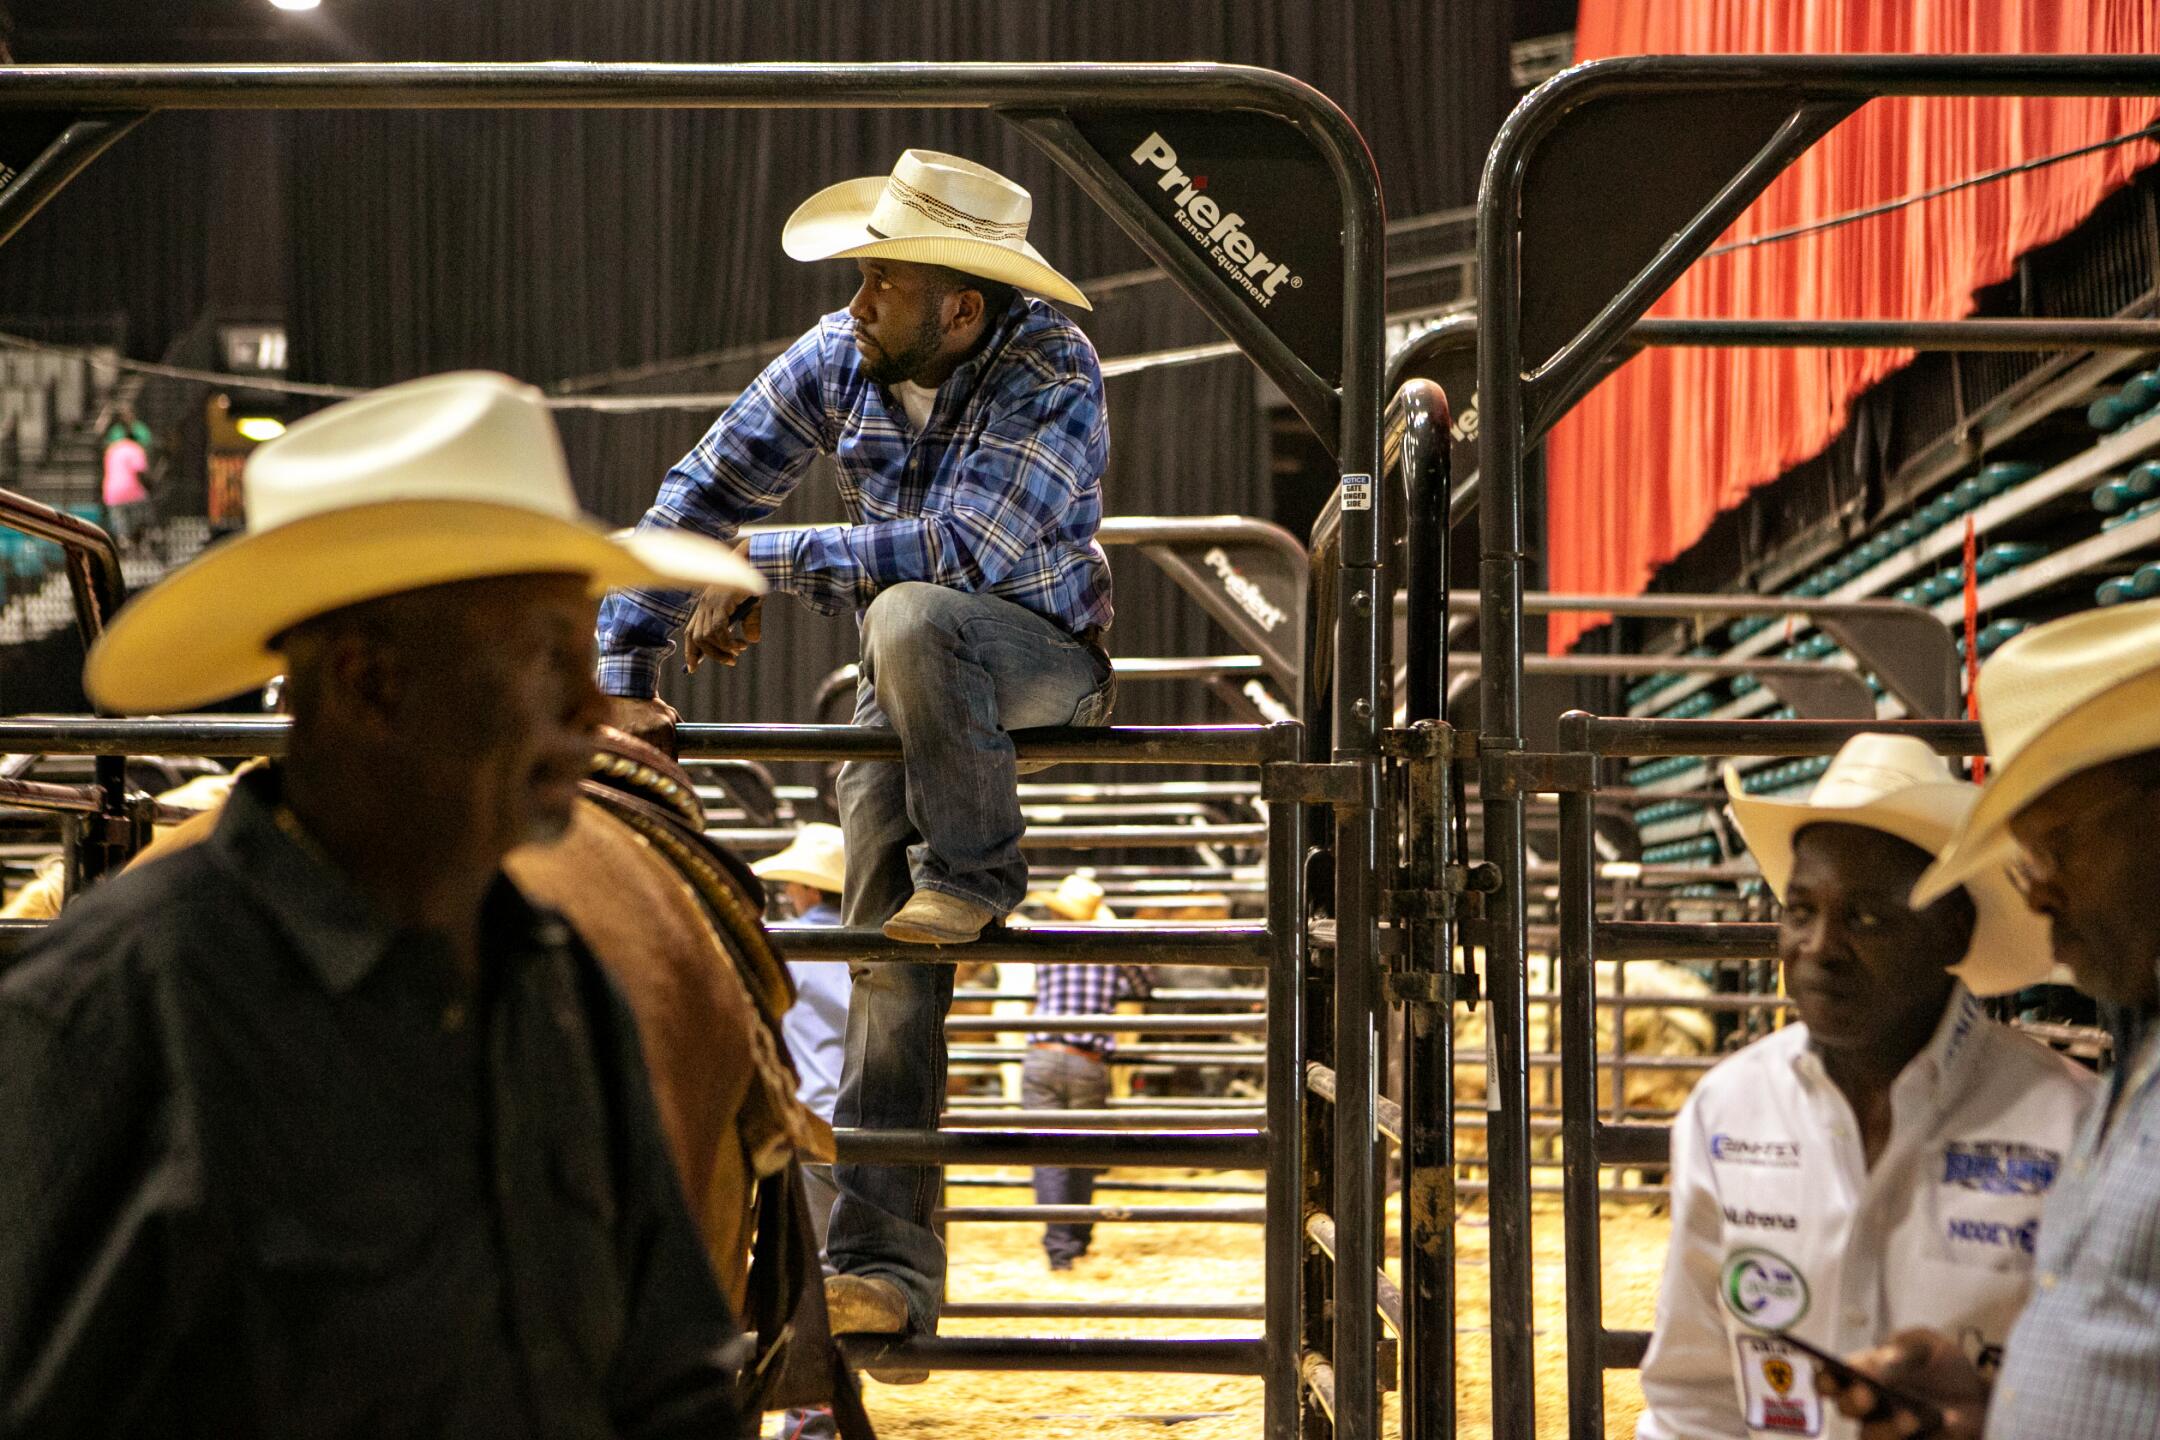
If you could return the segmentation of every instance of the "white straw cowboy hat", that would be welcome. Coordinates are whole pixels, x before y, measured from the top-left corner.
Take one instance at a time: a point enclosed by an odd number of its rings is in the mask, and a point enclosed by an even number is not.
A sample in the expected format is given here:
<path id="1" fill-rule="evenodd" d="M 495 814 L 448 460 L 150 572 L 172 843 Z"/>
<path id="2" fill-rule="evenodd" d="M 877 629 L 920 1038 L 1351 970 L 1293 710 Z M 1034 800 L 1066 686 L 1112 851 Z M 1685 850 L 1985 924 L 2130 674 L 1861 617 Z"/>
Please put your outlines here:
<path id="1" fill-rule="evenodd" d="M 1952 775 L 1943 759 L 1916 737 L 1863 733 L 1846 742 L 1805 801 L 1769 799 L 1745 794 L 1737 772 L 1729 765 L 1724 773 L 1732 813 L 1771 891 L 1782 903 L 1793 866 L 1797 834 L 1811 824 L 1851 824 L 1882 832 L 1939 855 L 1980 796 L 1979 788 Z M 1950 969 L 1977 995 L 2002 995 L 2047 979 L 2052 963 L 2046 923 L 2028 909 L 2000 868 L 1966 882 L 1977 919 L 1966 956 Z"/>
<path id="2" fill-rule="evenodd" d="M 848 180 L 816 192 L 795 210 L 783 227 L 783 251 L 798 261 L 865 258 L 886 258 L 938 265 L 1002 282 L 1083 308 L 1092 308 L 1080 289 L 1058 272 L 1026 241 L 1033 200 L 1025 188 L 972 161 L 935 151 L 911 149 L 903 153 L 891 174 Z"/>
<path id="3" fill-rule="evenodd" d="M 753 873 L 764 879 L 803 884 L 818 890 L 838 894 L 844 890 L 845 864 L 844 834 L 838 826 L 821 822 L 803 825 L 791 843 L 780 852 L 751 864 Z"/>
<path id="4" fill-rule="evenodd" d="M 87 659 L 84 680 L 91 699 L 109 712 L 136 713 L 186 709 L 261 686 L 283 668 L 274 642 L 295 624 L 356 603 L 443 583 L 518 574 L 562 573 L 588 576 L 595 591 L 626 586 L 766 588 L 762 579 L 727 545 L 681 532 L 650 530 L 617 539 L 579 512 L 557 430 L 538 390 L 495 373 L 462 371 L 399 384 L 329 407 L 298 422 L 251 454 L 243 475 L 248 531 L 212 549 L 124 607 Z"/>
<path id="5" fill-rule="evenodd" d="M 1980 672 L 1977 697 L 1992 767 L 1979 801 L 1954 839 L 1916 886 L 1915 902 L 1943 893 L 1976 874 L 2000 872 L 2012 857 L 2014 843 L 2007 828 L 2015 815 L 2060 783 L 2092 767 L 2160 748 L 2160 600 L 2083 612 L 2028 631 L 2001 648 Z"/>
<path id="6" fill-rule="evenodd" d="M 1054 891 L 1037 893 L 1029 898 L 1038 900 L 1050 913 L 1079 924 L 1101 919 L 1113 919 L 1116 915 L 1104 904 L 1105 892 L 1090 874 L 1078 871 L 1066 875 Z"/>

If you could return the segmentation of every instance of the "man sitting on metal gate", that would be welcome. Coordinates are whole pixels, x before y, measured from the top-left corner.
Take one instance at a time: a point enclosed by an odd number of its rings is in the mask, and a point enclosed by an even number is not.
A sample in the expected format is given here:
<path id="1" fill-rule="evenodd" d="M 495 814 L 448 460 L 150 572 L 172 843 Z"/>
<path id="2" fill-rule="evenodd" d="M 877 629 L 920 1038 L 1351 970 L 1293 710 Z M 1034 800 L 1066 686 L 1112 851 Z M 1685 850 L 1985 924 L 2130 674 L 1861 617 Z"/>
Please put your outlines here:
<path id="1" fill-rule="evenodd" d="M 1835 1352 L 1861 1348 L 1923 1318 L 1950 1326 L 1975 1358 L 1997 1355 L 2033 1280 L 2032 1244 L 2041 1206 L 2093 1091 L 2090 1074 L 1984 1015 L 1974 994 L 2008 993 L 2046 977 L 2046 936 L 1998 870 L 1915 910 L 1906 896 L 1979 796 L 1919 739 L 1873 734 L 1848 741 L 1805 802 L 1749 797 L 1728 769 L 1733 814 L 1771 890 L 1783 902 L 1778 940 L 1785 984 L 1800 1019 L 1716 1066 L 1696 1087 L 1672 1129 L 1672 1233 L 1653 1338 L 1642 1372 L 1641 1440 L 1852 1433 L 1815 1389 L 1815 1363 L 1786 1336 Z"/>
<path id="2" fill-rule="evenodd" d="M 0 981 L 0 1431 L 9 1436 L 740 1435 L 740 1333 L 716 1282 L 660 1128 L 630 1012 L 578 937 L 503 876 L 509 851 L 565 833 L 605 705 L 590 675 L 595 596 L 610 584 L 756 583 L 737 557 L 712 542 L 618 543 L 578 514 L 554 424 L 538 392 L 499 376 L 464 373 L 399 385 L 320 412 L 254 452 L 246 471 L 249 534 L 212 550 L 125 608 L 89 657 L 84 685 L 106 713 L 182 712 L 286 674 L 292 725 L 285 759 L 241 776 L 209 838 L 104 882 L 64 912 Z"/>
<path id="3" fill-rule="evenodd" d="M 1093 1110 L 1104 1108 L 1111 1092 L 1109 1061 L 1117 1046 L 1114 1033 L 1047 1031 L 1030 1034 L 1022 1074 L 1022 1105 L 1029 1110 Z M 1036 964 L 1034 1013 L 1040 1017 L 1089 1017 L 1113 1014 L 1121 1000 L 1147 1001 L 1151 989 L 1145 970 L 1133 965 Z M 1086 874 L 1068 874 L 1042 902 L 1051 915 L 1077 924 L 1115 921 L 1102 887 Z M 1038 1206 L 1091 1206 L 1097 1169 L 1079 1166 L 1036 1166 L 1032 1177 Z M 1068 1271 L 1090 1248 L 1094 1226 L 1085 1220 L 1047 1223 L 1043 1240 L 1048 1266 L 1052 1271 Z"/>
<path id="4" fill-rule="evenodd" d="M 751 536 L 744 554 L 772 585 L 824 613 L 857 612 L 862 637 L 856 724 L 896 730 L 905 761 L 848 764 L 838 783 L 847 854 L 846 921 L 908 943 L 961 944 L 1013 910 L 1026 891 L 1012 729 L 1106 721 L 1115 689 L 1102 639 L 1112 615 L 1109 564 L 1096 540 L 1108 436 L 1096 352 L 1074 323 L 1025 289 L 1085 307 L 1085 297 L 1028 245 L 1029 192 L 994 172 L 955 156 L 910 149 L 890 175 L 848 181 L 812 195 L 786 223 L 782 246 L 796 260 L 855 259 L 862 282 L 848 309 L 828 315 L 770 365 L 668 476 L 639 531 L 689 529 L 725 539 L 776 509 L 819 454 L 834 456 L 850 523 Z M 933 1331 L 945 1263 L 929 1220 L 937 1185 L 923 1168 L 840 1166 L 830 1243 L 835 1331 Z M 945 1098 L 943 1018 L 950 1005 L 954 972 L 943 964 L 867 966 L 856 978 L 838 1124 L 879 1129 L 933 1129 Z M 655 693 L 660 664 L 687 623 L 687 655 L 730 663 L 756 638 L 758 618 L 745 593 L 642 590 L 612 596 L 602 610 L 600 678 L 618 726 L 664 741 L 676 716 Z"/>
<path id="5" fill-rule="evenodd" d="M 1940 1408 L 1943 1436 L 2000 1440 L 2147 1440 L 2160 1433 L 2160 888 L 2152 873 L 2160 847 L 2160 602 L 2088 611 L 2030 631 L 2007 644 L 1982 670 L 1977 695 L 1994 769 L 1959 835 L 1913 893 L 1917 903 L 2005 868 L 2050 930 L 2055 957 L 2099 1004 L 2114 1037 L 2113 1068 L 2049 1199 L 2039 1237 L 2036 1287 L 2012 1330 L 1992 1384 L 1939 1319 L 1858 1358 L 1863 1368 Z M 1912 1416 L 1896 1405 L 1863 1432 L 1871 1439 L 1918 1433 Z M 1838 1402 L 1847 1414 L 1869 1414 L 1880 1397 L 1858 1385 Z"/>

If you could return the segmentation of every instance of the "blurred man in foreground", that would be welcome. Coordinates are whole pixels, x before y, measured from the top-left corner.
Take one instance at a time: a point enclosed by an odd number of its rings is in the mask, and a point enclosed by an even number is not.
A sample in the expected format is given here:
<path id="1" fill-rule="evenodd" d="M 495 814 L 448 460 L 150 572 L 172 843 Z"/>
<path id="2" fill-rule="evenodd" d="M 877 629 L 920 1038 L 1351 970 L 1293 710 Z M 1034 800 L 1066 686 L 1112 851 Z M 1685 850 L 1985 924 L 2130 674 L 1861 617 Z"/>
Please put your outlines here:
<path id="1" fill-rule="evenodd" d="M 566 831 L 604 704 L 590 674 L 596 594 L 610 585 L 751 580 L 732 553 L 707 541 L 618 542 L 578 514 L 553 423 L 538 392 L 499 376 L 464 373 L 404 384 L 327 409 L 255 451 L 247 471 L 249 534 L 213 550 L 128 606 L 89 656 L 85 688 L 107 713 L 186 711 L 287 673 L 292 728 L 285 758 L 241 777 L 209 838 L 109 880 L 67 909 L 0 984 L 0 1433 L 8 1436 L 733 1436 L 743 1432 L 739 1333 L 691 1219 L 658 1123 L 631 1015 L 579 938 L 502 875 L 505 855 Z"/>

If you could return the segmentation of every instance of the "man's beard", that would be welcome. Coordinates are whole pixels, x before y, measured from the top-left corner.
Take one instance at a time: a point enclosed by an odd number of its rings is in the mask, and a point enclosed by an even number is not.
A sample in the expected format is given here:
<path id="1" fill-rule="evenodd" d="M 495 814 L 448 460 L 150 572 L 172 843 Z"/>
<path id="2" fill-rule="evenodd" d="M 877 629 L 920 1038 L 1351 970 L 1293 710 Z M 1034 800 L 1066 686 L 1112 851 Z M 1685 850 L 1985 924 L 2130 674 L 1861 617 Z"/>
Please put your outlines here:
<path id="1" fill-rule="evenodd" d="M 897 351 L 889 350 L 874 337 L 864 336 L 870 348 L 863 362 L 864 373 L 877 384 L 888 386 L 911 380 L 939 356 L 942 340 L 936 316 L 925 316 L 907 345 Z"/>

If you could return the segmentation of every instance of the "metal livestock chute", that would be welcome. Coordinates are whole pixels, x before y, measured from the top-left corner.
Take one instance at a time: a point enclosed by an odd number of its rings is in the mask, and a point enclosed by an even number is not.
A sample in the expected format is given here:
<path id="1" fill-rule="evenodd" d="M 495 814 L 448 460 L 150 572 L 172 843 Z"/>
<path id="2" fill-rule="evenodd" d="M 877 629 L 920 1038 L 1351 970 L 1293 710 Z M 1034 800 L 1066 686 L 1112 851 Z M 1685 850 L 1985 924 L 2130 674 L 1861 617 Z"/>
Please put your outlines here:
<path id="1" fill-rule="evenodd" d="M 1456 1431 L 1452 1008 L 1482 991 L 1488 1008 L 1493 1435 L 1533 1435 L 1528 942 L 1532 880 L 1557 875 L 1572 1434 L 1602 1435 L 1601 1368 L 1633 1362 L 1640 1338 L 1606 1333 L 1596 1308 L 1599 1164 L 1654 1158 L 1660 1138 L 1596 1116 L 1595 954 L 1760 954 L 1764 928 L 1600 923 L 1594 838 L 1599 758 L 1623 753 L 1820 754 L 1872 720 L 1570 722 L 1547 752 L 1531 749 L 1525 701 L 1525 455 L 1631 344 L 2160 345 L 2160 327 L 2146 321 L 1648 322 L 1646 309 L 1774 177 L 1859 104 L 1887 94 L 2160 94 L 2160 59 L 2011 56 L 1643 59 L 1597 62 L 1555 78 L 1517 108 L 1492 151 L 1479 208 L 1478 311 L 1417 375 L 1385 368 L 1382 203 L 1370 153 L 1341 111 L 1309 86 L 1270 71 L 1215 65 L 432 65 L 25 67 L 0 70 L 0 107 L 45 118 L 52 141 L 0 193 L 0 240 L 125 131 L 159 109 L 685 107 L 990 110 L 1050 156 L 1274 383 L 1333 456 L 1340 479 L 1292 646 L 1282 646 L 1289 607 L 1254 655 L 1275 680 L 1297 659 L 1285 723 L 1046 732 L 1017 737 L 1027 762 L 1193 767 L 1250 778 L 1264 809 L 1263 922 L 1165 928 L 1038 925 L 941 956 L 848 930 L 783 935 L 794 958 L 879 965 L 984 960 L 1174 963 L 1265 970 L 1265 1120 L 1092 1129 L 1006 1124 L 842 1135 L 843 1154 L 859 1163 L 1143 1165 L 1265 1170 L 1262 1337 L 1049 1339 L 955 1334 L 857 1354 L 937 1367 L 1219 1372 L 1263 1377 L 1266 1437 L 1378 1437 L 1384 1383 L 1399 1389 L 1404 1436 L 1430 1440 Z M 126 858 L 148 827 L 147 801 L 127 793 L 120 756 L 276 754 L 281 723 L 242 716 L 137 720 L 0 720 L 0 752 L 98 756 L 96 784 L 66 796 L 75 876 L 86 881 Z M 845 726 L 685 725 L 684 757 L 758 763 L 896 757 L 891 734 Z M 1449 725 L 1449 529 L 1474 513 L 1479 527 L 1474 728 Z M 27 523 L 82 554 L 76 594 L 92 629 L 121 597 L 95 539 L 43 514 Z M 1385 1274 L 1383 1144 L 1399 1151 L 1403 1181 L 1401 1282 Z M 1090 1314 L 1230 1319 L 1247 1308 L 1169 1302 L 1092 1306 Z M 1557 869 L 1532 871 L 1528 818 L 1559 796 Z M 1643 152 L 1675 172 L 1659 197 L 1612 198 Z M 1916 699 L 1943 680 L 1897 646 L 1882 675 Z M 1399 1029 L 1400 1101 L 1382 1101 L 1380 1057 Z M 1975 743 L 1961 725 L 1905 721 L 1953 752 Z M 1396 585 L 1409 595 L 1400 680 L 1394 656 Z M 1225 589 L 1229 605 L 1253 616 L 1253 591 Z M 1456 954 L 1484 951 L 1482 979 Z"/>

